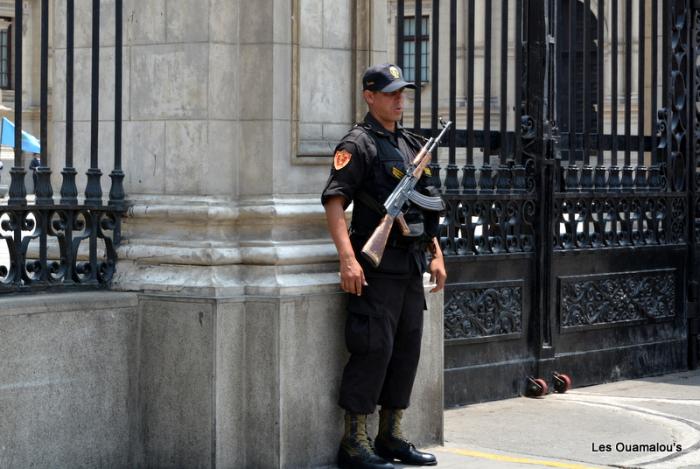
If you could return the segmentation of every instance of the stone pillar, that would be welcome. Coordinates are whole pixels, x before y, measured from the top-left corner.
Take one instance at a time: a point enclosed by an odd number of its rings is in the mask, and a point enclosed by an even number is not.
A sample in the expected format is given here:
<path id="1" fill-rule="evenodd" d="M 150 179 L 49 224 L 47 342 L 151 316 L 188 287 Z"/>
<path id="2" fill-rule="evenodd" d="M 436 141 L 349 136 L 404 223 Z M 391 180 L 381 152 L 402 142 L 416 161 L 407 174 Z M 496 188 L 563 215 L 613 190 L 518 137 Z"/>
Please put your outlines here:
<path id="1" fill-rule="evenodd" d="M 303 467 L 333 463 L 342 429 L 342 414 L 336 404 L 340 373 L 347 357 L 343 342 L 344 296 L 339 290 L 336 251 L 328 236 L 320 195 L 329 171 L 333 146 L 355 119 L 357 83 L 366 64 L 355 51 L 354 34 L 363 28 L 381 28 L 385 1 L 317 0 L 154 0 L 125 2 L 124 101 L 124 185 L 130 203 L 113 289 L 140 291 L 141 304 L 139 395 L 143 460 L 146 466 Z M 431 310 L 417 395 L 429 395 L 408 422 L 426 442 L 442 440 L 442 362 L 441 295 L 430 297 Z M 103 1 L 102 102 L 106 102 L 100 128 L 100 165 L 105 175 L 111 170 L 113 39 L 111 1 Z M 57 28 L 54 154 L 63 160 L 65 83 L 61 83 L 65 61 L 65 34 Z M 75 165 L 89 161 L 89 94 L 76 93 Z M 89 86 L 89 26 L 76 29 L 76 89 Z M 384 47 L 375 33 L 362 49 L 374 60 Z M 77 13 L 89 18 L 90 1 L 76 2 Z M 57 25 L 63 25 L 64 12 L 58 6 Z M 375 19 L 361 25 L 360 14 Z M 103 178 L 104 193 L 108 193 L 108 178 Z"/>

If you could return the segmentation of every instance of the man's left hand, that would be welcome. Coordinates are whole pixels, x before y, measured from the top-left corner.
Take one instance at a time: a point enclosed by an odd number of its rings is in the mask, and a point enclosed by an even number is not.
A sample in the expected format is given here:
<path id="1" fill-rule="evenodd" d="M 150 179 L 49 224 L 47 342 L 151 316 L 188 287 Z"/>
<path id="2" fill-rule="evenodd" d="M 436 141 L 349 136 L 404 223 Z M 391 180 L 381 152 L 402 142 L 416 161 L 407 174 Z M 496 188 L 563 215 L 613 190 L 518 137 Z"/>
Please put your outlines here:
<path id="1" fill-rule="evenodd" d="M 437 240 L 433 239 L 431 248 L 432 258 L 427 270 L 430 272 L 430 282 L 437 285 L 429 292 L 437 292 L 443 289 L 444 287 L 447 276 L 443 257 Z"/>

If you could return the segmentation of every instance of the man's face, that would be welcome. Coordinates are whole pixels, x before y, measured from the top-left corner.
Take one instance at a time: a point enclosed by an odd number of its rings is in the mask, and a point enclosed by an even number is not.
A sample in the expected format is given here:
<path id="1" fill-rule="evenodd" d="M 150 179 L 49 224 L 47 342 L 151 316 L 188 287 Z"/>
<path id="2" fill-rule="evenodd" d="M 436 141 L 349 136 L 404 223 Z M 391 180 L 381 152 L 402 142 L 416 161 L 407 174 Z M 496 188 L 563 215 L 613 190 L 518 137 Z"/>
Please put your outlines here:
<path id="1" fill-rule="evenodd" d="M 364 91 L 365 99 L 373 115 L 382 123 L 397 122 L 402 118 L 404 97 L 403 88 L 389 93 L 380 92 Z"/>

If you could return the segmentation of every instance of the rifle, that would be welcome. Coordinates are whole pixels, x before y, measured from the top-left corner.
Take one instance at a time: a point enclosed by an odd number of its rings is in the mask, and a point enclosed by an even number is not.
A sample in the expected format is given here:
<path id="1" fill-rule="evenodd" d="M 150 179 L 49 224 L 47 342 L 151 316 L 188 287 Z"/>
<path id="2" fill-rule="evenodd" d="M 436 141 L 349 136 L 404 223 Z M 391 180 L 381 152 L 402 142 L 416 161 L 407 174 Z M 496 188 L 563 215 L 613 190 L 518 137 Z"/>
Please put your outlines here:
<path id="1" fill-rule="evenodd" d="M 444 201 L 439 197 L 424 196 L 414 189 L 425 168 L 431 162 L 431 153 L 440 141 L 452 123 L 451 121 L 445 122 L 440 118 L 443 129 L 436 139 L 432 137 L 425 143 L 409 166 L 404 176 L 383 204 L 386 212 L 381 221 L 363 247 L 361 252 L 368 261 L 376 268 L 380 264 L 392 226 L 396 220 L 404 236 L 411 232 L 404 218 L 402 210 L 406 202 L 410 201 L 427 210 L 438 211 L 445 210 Z"/>

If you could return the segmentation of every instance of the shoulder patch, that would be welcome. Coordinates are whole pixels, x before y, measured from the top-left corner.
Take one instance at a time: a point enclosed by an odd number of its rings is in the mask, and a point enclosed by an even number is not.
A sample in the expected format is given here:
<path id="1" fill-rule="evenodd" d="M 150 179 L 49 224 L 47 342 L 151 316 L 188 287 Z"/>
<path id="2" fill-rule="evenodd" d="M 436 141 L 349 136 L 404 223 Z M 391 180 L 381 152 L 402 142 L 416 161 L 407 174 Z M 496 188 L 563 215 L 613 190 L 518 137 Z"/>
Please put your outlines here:
<path id="1" fill-rule="evenodd" d="M 400 179 L 401 179 L 404 177 L 405 173 L 398 168 L 396 167 L 392 167 L 392 174 L 395 178 Z"/>
<path id="2" fill-rule="evenodd" d="M 334 166 L 335 170 L 339 170 L 345 167 L 350 161 L 352 157 L 351 153 L 345 150 L 337 150 L 334 156 Z"/>

